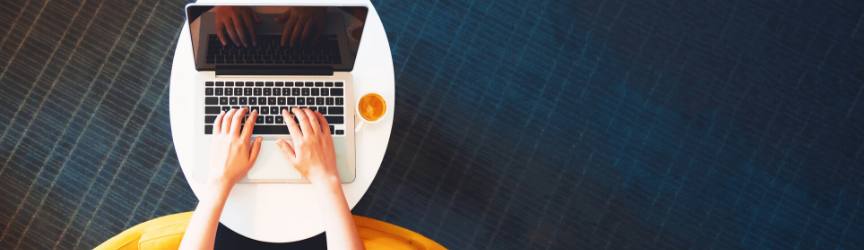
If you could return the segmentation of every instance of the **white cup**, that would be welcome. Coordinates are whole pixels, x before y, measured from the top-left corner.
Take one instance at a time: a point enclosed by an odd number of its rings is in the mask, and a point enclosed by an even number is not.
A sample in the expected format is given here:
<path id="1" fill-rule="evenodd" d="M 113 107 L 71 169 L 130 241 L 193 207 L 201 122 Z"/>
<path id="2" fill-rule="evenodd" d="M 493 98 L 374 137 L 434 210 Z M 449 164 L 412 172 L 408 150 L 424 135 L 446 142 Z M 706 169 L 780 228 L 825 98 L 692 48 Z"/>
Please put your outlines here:
<path id="1" fill-rule="evenodd" d="M 359 107 L 360 109 L 360 102 L 362 98 L 369 94 L 376 94 L 380 96 L 381 95 L 373 92 L 367 92 L 369 93 L 365 93 L 358 98 L 356 103 L 355 106 L 355 111 L 356 117 L 360 118 L 360 123 L 356 126 L 355 131 L 355 132 L 359 132 L 364 126 L 367 123 L 372 124 L 377 123 L 384 119 L 388 113 L 390 108 L 388 106 L 385 99 L 385 108 L 384 112 L 379 119 L 378 119 L 374 121 L 370 121 L 363 117 L 360 112 Z M 382 99 L 383 101 L 383 97 L 382 95 Z"/>

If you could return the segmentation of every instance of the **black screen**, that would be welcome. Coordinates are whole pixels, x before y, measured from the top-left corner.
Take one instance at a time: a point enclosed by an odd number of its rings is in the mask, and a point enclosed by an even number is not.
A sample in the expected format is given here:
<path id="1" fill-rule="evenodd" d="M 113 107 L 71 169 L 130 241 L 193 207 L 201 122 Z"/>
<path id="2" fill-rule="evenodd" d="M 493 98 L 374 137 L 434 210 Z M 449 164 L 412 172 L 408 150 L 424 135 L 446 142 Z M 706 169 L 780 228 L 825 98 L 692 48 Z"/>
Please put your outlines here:
<path id="1" fill-rule="evenodd" d="M 190 5 L 187 9 L 196 67 L 199 70 L 213 70 L 218 66 L 228 68 L 235 66 L 243 67 L 272 65 L 306 67 L 331 67 L 337 71 L 352 71 L 362 35 L 368 9 L 361 6 L 252 6 L 220 5 L 212 6 Z"/>

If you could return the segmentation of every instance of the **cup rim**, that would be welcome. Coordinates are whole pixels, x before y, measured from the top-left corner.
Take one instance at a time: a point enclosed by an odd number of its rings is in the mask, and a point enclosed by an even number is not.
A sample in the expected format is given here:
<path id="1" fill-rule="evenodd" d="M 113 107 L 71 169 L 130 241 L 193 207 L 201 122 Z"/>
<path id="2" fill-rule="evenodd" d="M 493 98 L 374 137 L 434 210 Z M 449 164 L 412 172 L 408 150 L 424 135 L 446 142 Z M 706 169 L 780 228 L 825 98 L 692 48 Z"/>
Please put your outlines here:
<path id="1" fill-rule="evenodd" d="M 373 124 L 381 121 L 389 112 L 389 108 L 386 108 L 386 106 L 385 106 L 385 111 L 383 115 L 378 119 L 374 121 L 370 121 L 368 120 L 360 114 L 359 109 L 359 103 L 361 99 L 365 96 L 369 94 L 375 94 L 379 95 L 383 99 L 385 98 L 384 97 L 377 93 L 373 92 L 367 92 L 359 96 L 361 97 L 357 99 L 355 103 L 355 115 L 356 113 L 358 118 L 367 123 Z M 385 101 L 385 105 L 386 105 L 386 99 Z"/>

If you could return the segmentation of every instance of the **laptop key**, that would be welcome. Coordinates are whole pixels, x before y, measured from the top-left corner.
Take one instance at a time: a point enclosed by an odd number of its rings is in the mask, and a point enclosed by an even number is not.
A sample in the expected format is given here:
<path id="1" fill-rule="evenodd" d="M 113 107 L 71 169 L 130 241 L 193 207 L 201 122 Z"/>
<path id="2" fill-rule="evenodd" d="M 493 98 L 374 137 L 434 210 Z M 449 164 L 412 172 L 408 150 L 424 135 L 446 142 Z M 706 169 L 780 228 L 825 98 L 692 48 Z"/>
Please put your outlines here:
<path id="1" fill-rule="evenodd" d="M 248 97 L 248 101 L 249 105 L 257 105 L 257 98 L 253 97 L 250 97 L 249 99 Z"/>
<path id="2" fill-rule="evenodd" d="M 339 88 L 334 88 L 330 90 L 330 95 L 333 96 L 343 96 L 344 90 L 345 89 Z"/>
<path id="3" fill-rule="evenodd" d="M 224 86 L 224 82 L 223 81 L 219 81 L 214 83 L 216 84 L 214 85 L 219 86 Z"/>
<path id="4" fill-rule="evenodd" d="M 243 88 L 234 88 L 234 95 L 239 96 L 240 96 L 243 91 Z"/>
<path id="5" fill-rule="evenodd" d="M 336 134 L 339 135 L 345 134 L 344 133 L 344 131 L 342 130 L 336 130 Z"/>
<path id="6" fill-rule="evenodd" d="M 300 96 L 301 94 L 300 95 L 301 89 L 299 88 L 292 88 L 292 96 Z"/>
<path id="7" fill-rule="evenodd" d="M 324 86 L 324 82 L 315 82 L 315 86 L 318 87 L 322 87 Z"/>
<path id="8" fill-rule="evenodd" d="M 220 105 L 227 105 L 228 103 L 228 97 L 220 97 L 219 102 Z"/>
<path id="9" fill-rule="evenodd" d="M 231 97 L 229 100 L 229 104 L 232 105 L 238 105 L 238 102 L 237 97 Z"/>
<path id="10" fill-rule="evenodd" d="M 344 117 L 340 116 L 325 116 L 326 121 L 327 119 L 328 124 L 344 124 Z"/>
<path id="11" fill-rule="evenodd" d="M 223 95 L 223 89 L 221 88 L 216 88 L 215 90 L 214 88 L 215 94 L 216 96 L 220 96 Z"/>
<path id="12" fill-rule="evenodd" d="M 283 116 L 279 115 L 280 116 L 275 116 L 275 124 L 282 124 L 284 123 L 284 119 Z"/>
<path id="13" fill-rule="evenodd" d="M 258 97 L 258 104 L 261 105 L 266 105 L 267 103 L 267 98 L 265 97 Z"/>
<path id="14" fill-rule="evenodd" d="M 220 111 L 220 107 L 205 107 L 205 114 L 219 114 L 221 110 Z"/>
<path id="15" fill-rule="evenodd" d="M 205 105 L 217 105 L 218 103 L 218 98 L 216 97 L 206 97 L 205 100 Z"/>
<path id="16" fill-rule="evenodd" d="M 277 105 L 276 99 L 278 99 L 274 97 L 270 97 L 268 98 L 267 99 L 267 105 Z"/>
<path id="17" fill-rule="evenodd" d="M 333 82 L 325 82 L 325 87 L 332 87 L 333 86 Z"/>
<path id="18" fill-rule="evenodd" d="M 335 82 L 335 86 L 338 87 L 343 87 L 344 83 L 345 82 Z"/>
<path id="19" fill-rule="evenodd" d="M 344 108 L 342 107 L 329 107 L 328 110 L 329 114 L 343 114 L 344 112 Z"/>
<path id="20" fill-rule="evenodd" d="M 251 88 L 244 88 L 243 92 L 244 94 L 244 96 L 251 96 L 252 94 L 253 89 Z"/>
<path id="21" fill-rule="evenodd" d="M 273 89 L 269 88 L 264 88 L 263 91 L 263 95 L 266 96 L 270 96 L 271 94 L 271 90 Z"/>
<path id="22" fill-rule="evenodd" d="M 286 98 L 282 97 L 281 98 L 277 98 L 277 104 L 280 105 L 286 105 Z"/>
<path id="23" fill-rule="evenodd" d="M 216 116 L 205 116 L 205 123 L 212 124 L 215 120 L 218 117 Z"/>
<path id="24" fill-rule="evenodd" d="M 319 105 L 325 105 L 325 101 L 323 97 L 319 97 L 317 98 L 316 99 L 316 103 L 314 104 Z"/>
<path id="25" fill-rule="evenodd" d="M 281 94 L 281 88 L 273 88 L 272 91 L 272 95 L 275 96 L 280 96 Z"/>
<path id="26" fill-rule="evenodd" d="M 310 89 L 308 88 L 303 88 L 302 91 L 302 96 L 309 96 L 310 94 Z"/>
<path id="27" fill-rule="evenodd" d="M 321 96 L 329 96 L 329 89 L 327 88 L 322 88 L 321 91 Z"/>
<path id="28" fill-rule="evenodd" d="M 312 88 L 311 91 L 311 96 L 319 96 L 319 90 L 321 89 L 316 88 Z"/>
<path id="29" fill-rule="evenodd" d="M 265 123 L 269 124 L 273 124 L 274 122 L 274 116 L 265 116 Z"/>
<path id="30" fill-rule="evenodd" d="M 258 116 L 256 119 L 256 124 L 263 124 L 264 122 L 264 116 Z M 253 134 L 255 130 L 254 129 L 253 127 Z M 258 127 L 257 125 L 256 128 Z M 287 127 L 286 128 L 287 130 Z"/>
<path id="31" fill-rule="evenodd" d="M 329 125 L 329 128 L 331 135 L 334 134 L 335 130 L 333 125 Z"/>
<path id="32" fill-rule="evenodd" d="M 260 113 L 260 111 L 258 106 L 253 106 L 249 107 L 250 110 L 249 111 L 250 113 L 254 111 L 259 111 L 259 115 Z M 250 99 L 251 101 L 251 98 Z"/>
<path id="33" fill-rule="evenodd" d="M 315 105 L 315 98 L 313 97 L 308 97 L 306 101 L 306 105 Z"/>
<path id="34" fill-rule="evenodd" d="M 259 114 L 264 115 L 268 115 L 269 113 L 269 107 L 264 107 L 262 106 L 259 111 Z"/>
<path id="35" fill-rule="evenodd" d="M 296 104 L 299 105 L 305 105 L 305 99 L 306 98 L 300 97 L 296 99 Z"/>
<path id="36" fill-rule="evenodd" d="M 239 100 L 238 104 L 239 103 L 241 105 L 247 105 L 247 98 L 245 97 L 240 97 Z"/>
<path id="37" fill-rule="evenodd" d="M 318 107 L 318 112 L 324 115 L 326 115 L 328 110 L 327 107 Z"/>
<path id="38" fill-rule="evenodd" d="M 204 134 L 212 134 L 212 132 L 213 126 L 211 125 L 205 125 Z"/>
<path id="39" fill-rule="evenodd" d="M 337 106 L 338 105 L 344 105 L 344 99 L 342 98 L 336 98 L 335 102 Z"/>
<path id="40" fill-rule="evenodd" d="M 334 105 L 334 98 L 330 97 L 326 98 L 325 99 L 325 104 L 328 105 Z"/>
<path id="41" fill-rule="evenodd" d="M 214 86 L 214 82 L 210 81 L 206 81 L 208 82 L 205 82 L 205 86 Z"/>
<path id="42" fill-rule="evenodd" d="M 279 114 L 280 114 L 279 109 L 279 107 L 273 106 L 272 106 L 268 109 L 270 109 L 270 114 L 274 115 Z"/>
<path id="43" fill-rule="evenodd" d="M 206 88 L 205 91 L 205 95 L 208 95 L 209 96 L 214 94 L 213 88 Z"/>
<path id="44" fill-rule="evenodd" d="M 286 100 L 286 104 L 289 105 L 295 105 L 295 98 L 293 97 L 287 97 Z"/>
<path id="45" fill-rule="evenodd" d="M 254 95 L 257 96 L 261 96 L 262 94 L 262 88 L 254 88 Z"/>
<path id="46" fill-rule="evenodd" d="M 228 96 L 232 95 L 233 93 L 233 89 L 231 88 L 225 88 L 224 90 L 224 94 Z"/>
<path id="47" fill-rule="evenodd" d="M 223 111 L 227 113 L 228 112 L 232 109 L 231 108 L 230 106 L 223 106 L 221 107 L 222 111 Z"/>

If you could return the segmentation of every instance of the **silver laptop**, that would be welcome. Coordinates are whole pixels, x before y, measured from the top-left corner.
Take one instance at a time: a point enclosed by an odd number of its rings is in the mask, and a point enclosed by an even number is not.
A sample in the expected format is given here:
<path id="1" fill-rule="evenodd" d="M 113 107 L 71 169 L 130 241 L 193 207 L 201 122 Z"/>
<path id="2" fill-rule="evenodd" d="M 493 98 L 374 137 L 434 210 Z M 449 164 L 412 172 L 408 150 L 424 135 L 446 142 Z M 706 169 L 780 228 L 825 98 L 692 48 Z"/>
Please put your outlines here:
<path id="1" fill-rule="evenodd" d="M 293 168 L 275 143 L 280 138 L 293 146 L 293 142 L 281 115 L 281 110 L 302 107 L 313 109 L 323 114 L 330 125 L 335 147 L 339 176 L 344 184 L 355 180 L 355 155 L 353 81 L 352 72 L 368 8 L 363 6 L 222 5 L 188 4 L 186 8 L 191 34 L 196 70 L 194 93 L 188 93 L 196 102 L 194 123 L 196 163 L 193 178 L 198 182 L 206 182 L 209 174 L 212 124 L 220 111 L 246 107 L 259 112 L 253 132 L 253 138 L 260 136 L 264 138 L 258 158 L 251 170 L 240 182 L 251 183 L 309 183 L 306 179 Z M 247 37 L 247 46 L 234 44 L 231 35 L 237 38 L 242 35 Z M 250 26 L 254 28 L 256 45 L 252 44 Z M 243 25 L 243 32 L 234 25 Z M 282 46 L 283 32 L 286 43 Z"/>

